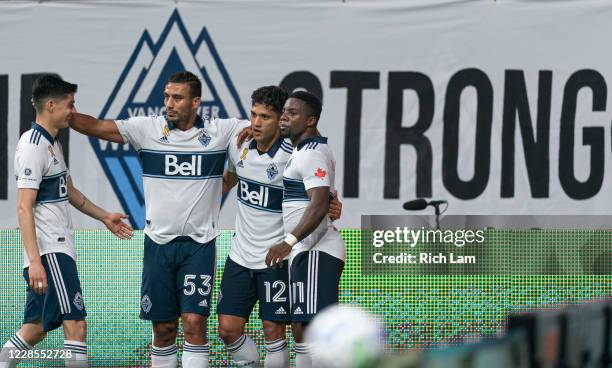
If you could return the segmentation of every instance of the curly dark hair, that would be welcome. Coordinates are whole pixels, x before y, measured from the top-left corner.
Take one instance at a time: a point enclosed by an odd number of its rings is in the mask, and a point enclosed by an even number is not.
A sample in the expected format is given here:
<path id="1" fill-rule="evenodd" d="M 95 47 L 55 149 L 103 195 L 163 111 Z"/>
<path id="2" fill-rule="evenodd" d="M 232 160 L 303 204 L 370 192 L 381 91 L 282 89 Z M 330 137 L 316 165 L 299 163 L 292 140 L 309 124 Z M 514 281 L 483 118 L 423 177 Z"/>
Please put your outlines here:
<path id="1" fill-rule="evenodd" d="M 284 104 L 288 97 L 288 93 L 281 88 L 277 86 L 265 86 L 257 89 L 251 94 L 252 105 L 259 104 L 271 107 L 274 111 L 281 115 L 283 110 Z"/>

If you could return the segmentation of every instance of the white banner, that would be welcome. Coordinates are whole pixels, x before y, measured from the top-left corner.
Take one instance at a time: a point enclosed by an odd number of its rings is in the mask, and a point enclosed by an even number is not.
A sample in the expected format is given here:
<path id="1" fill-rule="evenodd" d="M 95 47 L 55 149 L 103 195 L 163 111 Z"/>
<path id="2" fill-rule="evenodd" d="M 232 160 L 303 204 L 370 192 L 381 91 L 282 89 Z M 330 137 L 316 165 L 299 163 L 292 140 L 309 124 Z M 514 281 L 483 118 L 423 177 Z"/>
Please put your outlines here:
<path id="1" fill-rule="evenodd" d="M 263 85 L 279 84 L 288 89 L 303 88 L 322 96 L 324 107 L 319 129 L 329 140 L 337 161 L 336 185 L 345 207 L 340 227 L 359 227 L 360 214 L 401 214 L 403 202 L 419 197 L 449 200 L 448 214 L 611 214 L 612 105 L 606 84 L 612 81 L 612 51 L 610 44 L 612 5 L 609 1 L 382 1 L 218 1 L 133 1 L 111 2 L 0 2 L 0 227 L 16 227 L 16 190 L 13 172 L 14 149 L 21 131 L 28 130 L 33 116 L 29 101 L 32 81 L 38 74 L 51 72 L 79 85 L 77 110 L 99 117 L 112 118 L 163 112 L 162 88 L 169 73 L 185 68 L 199 75 L 204 82 L 202 114 L 248 117 L 251 91 Z M 96 203 L 108 209 L 126 211 L 136 226 L 142 226 L 144 215 L 140 165 L 133 149 L 89 139 L 75 132 L 63 132 L 61 139 L 68 149 L 69 164 L 75 185 Z M 233 229 L 236 193 L 232 193 L 223 206 L 221 225 Z M 100 227 L 93 221 L 75 213 L 75 225 L 80 228 Z"/>

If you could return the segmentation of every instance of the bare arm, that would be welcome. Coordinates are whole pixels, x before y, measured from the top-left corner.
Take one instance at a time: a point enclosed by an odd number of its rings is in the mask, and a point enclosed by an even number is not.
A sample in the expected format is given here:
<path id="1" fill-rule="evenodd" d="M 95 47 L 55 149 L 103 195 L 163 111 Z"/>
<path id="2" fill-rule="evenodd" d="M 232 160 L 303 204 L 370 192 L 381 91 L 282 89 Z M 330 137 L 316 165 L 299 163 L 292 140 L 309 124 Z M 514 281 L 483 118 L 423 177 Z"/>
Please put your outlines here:
<path id="1" fill-rule="evenodd" d="M 223 178 L 223 193 L 227 193 L 228 192 L 236 185 L 238 180 L 236 174 L 230 171 L 226 170 L 224 173 Z"/>
<path id="2" fill-rule="evenodd" d="M 46 273 L 42 264 L 41 258 L 38 247 L 36 237 L 33 208 L 37 196 L 38 190 L 34 189 L 18 189 L 17 210 L 19 225 L 23 244 L 30 264 L 28 272 L 29 278 L 29 286 L 34 289 L 37 293 L 41 294 L 45 292 L 47 288 L 47 282 Z"/>
<path id="3" fill-rule="evenodd" d="M 102 221 L 104 217 L 108 215 L 108 212 L 100 208 L 86 198 L 79 190 L 74 187 L 71 177 L 69 176 L 67 181 L 68 183 L 68 191 L 69 201 L 71 205 L 81 212 L 95 219 Z"/>
<path id="4" fill-rule="evenodd" d="M 122 137 L 114 120 L 100 120 L 88 115 L 77 113 L 73 113 L 69 122 L 71 128 L 83 134 L 105 140 L 121 144 L 125 143 L 123 137 Z"/>
<path id="5" fill-rule="evenodd" d="M 132 228 L 126 223 L 121 220 L 127 218 L 127 215 L 116 213 L 111 213 L 99 207 L 92 202 L 82 193 L 74 187 L 70 175 L 67 180 L 68 184 L 68 191 L 69 201 L 71 205 L 81 212 L 104 223 L 109 230 L 118 237 L 122 239 L 127 239 L 132 237 Z"/>
<path id="6" fill-rule="evenodd" d="M 329 186 L 313 187 L 307 191 L 310 201 L 298 224 L 291 233 L 299 241 L 303 240 L 315 230 L 328 213 L 329 207 Z M 282 261 L 291 251 L 292 247 L 287 242 L 283 241 L 270 248 L 266 257 L 266 264 L 272 267 L 279 263 L 282 268 Z"/>
<path id="7" fill-rule="evenodd" d="M 318 226 L 328 213 L 329 209 L 329 187 L 325 186 L 323 187 L 315 187 L 307 190 L 310 201 L 298 224 L 291 233 L 300 241 L 302 240 L 312 233 Z"/>

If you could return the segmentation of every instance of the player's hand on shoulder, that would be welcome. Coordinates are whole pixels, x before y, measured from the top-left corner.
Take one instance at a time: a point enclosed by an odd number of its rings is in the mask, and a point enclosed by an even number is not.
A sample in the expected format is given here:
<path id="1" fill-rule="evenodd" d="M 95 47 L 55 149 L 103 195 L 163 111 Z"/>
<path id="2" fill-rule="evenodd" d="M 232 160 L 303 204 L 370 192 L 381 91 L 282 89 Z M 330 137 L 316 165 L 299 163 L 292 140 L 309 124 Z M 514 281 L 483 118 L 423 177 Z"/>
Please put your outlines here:
<path id="1" fill-rule="evenodd" d="M 278 265 L 282 268 L 283 266 L 283 262 L 284 258 L 288 256 L 292 249 L 290 245 L 283 241 L 283 242 L 277 244 L 270 248 L 266 257 L 266 263 L 269 267 L 274 268 Z"/>
<path id="2" fill-rule="evenodd" d="M 253 134 L 252 129 L 249 125 L 248 127 L 246 127 L 238 134 L 237 139 L 237 146 L 240 147 L 245 141 L 249 141 L 253 138 Z"/>
<path id="3" fill-rule="evenodd" d="M 118 213 L 109 213 L 103 220 L 103 222 L 110 231 L 116 236 L 121 239 L 130 239 L 133 235 L 133 230 L 129 224 L 123 221 L 123 220 L 128 218 L 128 216 L 124 214 Z"/>
<path id="4" fill-rule="evenodd" d="M 342 209 L 342 202 L 339 201 L 337 194 L 337 190 L 334 190 L 333 195 L 333 197 L 330 202 L 328 215 L 333 222 L 341 217 Z"/>
<path id="5" fill-rule="evenodd" d="M 36 293 L 40 294 L 44 294 L 46 291 L 48 286 L 47 281 L 46 273 L 44 267 L 40 261 L 38 262 L 31 262 L 28 270 L 29 286 L 34 289 Z"/>

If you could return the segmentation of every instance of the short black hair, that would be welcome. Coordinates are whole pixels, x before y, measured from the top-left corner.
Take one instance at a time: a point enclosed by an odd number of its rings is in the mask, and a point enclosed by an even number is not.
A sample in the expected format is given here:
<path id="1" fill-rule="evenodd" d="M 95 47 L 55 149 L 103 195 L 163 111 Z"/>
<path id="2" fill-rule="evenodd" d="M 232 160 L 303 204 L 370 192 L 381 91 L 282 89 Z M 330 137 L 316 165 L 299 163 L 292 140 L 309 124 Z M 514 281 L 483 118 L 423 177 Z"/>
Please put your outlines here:
<path id="1" fill-rule="evenodd" d="M 188 84 L 190 88 L 191 97 L 201 97 L 202 85 L 200 80 L 197 76 L 192 73 L 188 71 L 182 71 L 171 75 L 166 83 L 177 83 Z"/>
<path id="2" fill-rule="evenodd" d="M 310 115 L 316 117 L 317 121 L 319 120 L 322 109 L 322 105 L 320 99 L 315 95 L 306 91 L 299 90 L 301 91 L 295 91 L 288 97 L 302 100 L 305 104 L 311 111 Z"/>
<path id="3" fill-rule="evenodd" d="M 271 107 L 272 109 L 280 115 L 282 114 L 284 105 L 288 97 L 288 93 L 280 87 L 274 86 L 265 86 L 257 89 L 251 94 L 252 105 L 259 104 Z"/>
<path id="4" fill-rule="evenodd" d="M 37 111 L 42 110 L 45 102 L 49 99 L 54 99 L 61 98 L 69 94 L 76 93 L 78 85 L 74 84 L 65 81 L 58 76 L 49 74 L 40 77 L 35 80 L 32 86 L 32 100 Z"/>

